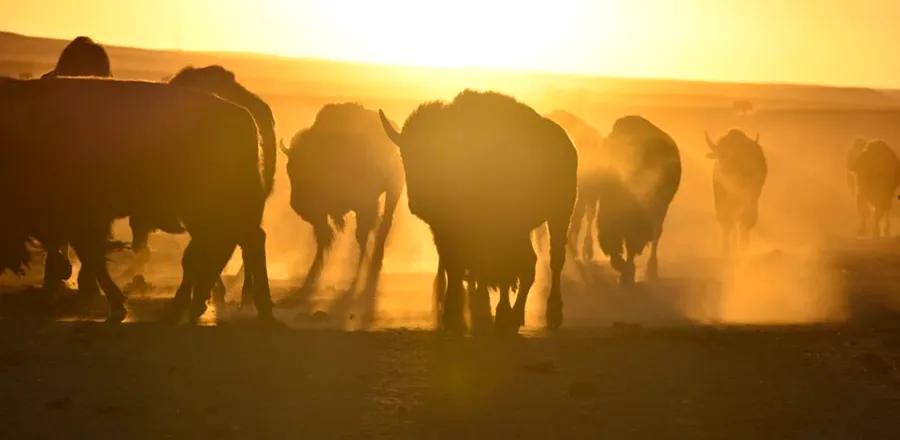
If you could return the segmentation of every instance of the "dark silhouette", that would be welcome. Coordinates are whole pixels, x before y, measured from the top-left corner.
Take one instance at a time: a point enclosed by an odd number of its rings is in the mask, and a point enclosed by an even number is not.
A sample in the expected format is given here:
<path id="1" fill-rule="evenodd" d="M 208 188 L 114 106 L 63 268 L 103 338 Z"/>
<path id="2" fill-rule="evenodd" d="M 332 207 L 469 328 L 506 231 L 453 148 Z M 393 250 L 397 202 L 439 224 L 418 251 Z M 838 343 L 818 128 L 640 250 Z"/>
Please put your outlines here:
<path id="1" fill-rule="evenodd" d="M 463 332 L 463 280 L 469 280 L 471 294 L 469 301 L 473 330 L 480 331 L 490 323 L 489 288 L 498 288 L 501 294 L 496 313 L 496 326 L 503 331 L 514 331 L 524 324 L 526 299 L 534 280 L 536 259 L 529 232 L 547 222 L 551 240 L 551 289 L 547 304 L 547 326 L 556 329 L 562 322 L 561 272 L 564 262 L 568 227 L 576 195 L 577 156 L 573 145 L 561 127 L 511 98 L 500 94 L 464 91 L 450 103 L 434 102 L 422 105 L 409 116 L 401 132 L 397 132 L 382 113 L 382 125 L 400 149 L 404 164 L 411 212 L 430 225 L 440 259 L 436 282 L 443 327 L 452 332 Z M 510 306 L 509 291 L 517 287 L 518 293 L 514 307 Z"/>
<path id="2" fill-rule="evenodd" d="M 746 245 L 750 231 L 756 225 L 758 218 L 758 201 L 768 173 L 766 160 L 757 135 L 756 139 L 750 139 L 743 131 L 732 129 L 715 144 L 706 134 L 706 141 L 711 151 L 706 157 L 715 160 L 713 175 L 713 185 L 714 199 L 718 220 L 723 232 L 723 254 L 731 254 L 736 236 L 742 245 Z"/>
<path id="3" fill-rule="evenodd" d="M 62 51 L 54 69 L 44 74 L 41 78 L 48 78 L 62 76 L 85 77 L 112 77 L 109 58 L 104 48 L 86 36 L 79 36 L 69 43 Z"/>
<path id="4" fill-rule="evenodd" d="M 597 205 L 600 199 L 599 186 L 602 175 L 608 171 L 606 169 L 608 158 L 603 157 L 605 140 L 601 134 L 592 126 L 578 117 L 565 111 L 558 110 L 551 113 L 548 117 L 565 129 L 576 148 L 578 153 L 578 193 L 570 226 L 568 243 L 575 256 L 586 261 L 592 260 L 594 256 L 594 230 Z M 579 241 L 583 234 L 584 239 Z"/>
<path id="5" fill-rule="evenodd" d="M 658 278 L 658 246 L 668 208 L 679 187 L 681 176 L 681 163 L 677 146 L 671 137 L 644 118 L 637 116 L 627 116 L 616 121 L 606 143 L 610 171 L 602 180 L 600 186 L 601 196 L 597 216 L 597 231 L 601 249 L 610 257 L 612 267 L 620 273 L 622 284 L 632 284 L 635 279 L 635 257 L 641 253 L 648 243 L 652 243 L 647 269 L 647 277 L 652 280 Z"/>
<path id="6" fill-rule="evenodd" d="M 854 140 L 853 144 L 847 154 L 846 163 L 846 177 L 848 186 L 854 196 L 857 196 L 858 186 L 856 173 L 853 169 L 854 164 L 865 148 L 869 140 L 859 137 Z M 857 205 L 860 213 L 862 212 L 861 205 Z"/>
<path id="7" fill-rule="evenodd" d="M 376 228 L 368 278 L 371 286 L 376 281 L 382 265 L 385 243 L 391 227 L 395 210 L 404 186 L 403 166 L 397 147 L 393 145 L 383 130 L 377 113 L 352 103 L 326 105 L 318 113 L 312 126 L 296 134 L 285 153 L 288 157 L 287 167 L 291 182 L 291 206 L 298 215 L 313 226 L 317 246 L 315 258 L 308 271 L 302 290 L 307 293 L 313 289 L 321 273 L 325 255 L 333 241 L 332 222 L 339 231 L 343 230 L 347 213 L 354 212 L 356 217 L 356 238 L 359 248 L 359 257 L 356 274 L 357 280 L 361 275 L 370 237 Z M 385 197 L 383 212 L 379 212 L 379 199 L 383 193 Z"/>
<path id="8" fill-rule="evenodd" d="M 233 73 L 220 66 L 213 65 L 201 68 L 186 67 L 169 80 L 170 85 L 188 88 L 213 94 L 248 110 L 256 123 L 263 151 L 263 175 L 266 194 L 270 194 L 273 188 L 276 163 L 275 121 L 270 107 L 264 101 L 237 82 Z M 132 270 L 135 274 L 135 284 L 140 285 L 143 280 L 142 275 L 149 257 L 148 239 L 150 232 L 157 228 L 168 229 L 163 225 L 156 225 L 147 219 L 132 215 L 129 220 L 133 234 L 132 247 L 136 257 Z M 243 303 L 248 303 L 251 299 L 249 295 L 253 280 L 245 278 Z M 224 300 L 224 284 L 219 281 L 216 287 L 216 300 Z"/>
<path id="9" fill-rule="evenodd" d="M 860 216 L 860 234 L 870 233 L 873 237 L 890 236 L 890 210 L 896 195 L 896 190 L 900 182 L 900 163 L 896 154 L 884 141 L 874 140 L 867 143 L 857 157 L 848 159 L 848 170 L 854 174 L 857 187 L 857 204 Z"/>
<path id="10" fill-rule="evenodd" d="M 52 78 L 60 76 L 83 77 L 111 77 L 110 61 L 104 48 L 86 36 L 79 36 L 69 43 L 62 51 L 54 69 L 44 74 L 41 78 Z M 44 289 L 54 289 L 63 284 L 72 275 L 72 266 L 68 257 L 68 244 L 63 240 L 52 245 L 46 241 L 41 240 L 41 244 L 47 254 L 45 262 Z M 99 294 L 99 289 L 95 277 L 87 270 L 82 269 L 79 273 L 79 291 L 86 294 Z"/>
<path id="11" fill-rule="evenodd" d="M 0 79 L 0 147 L 17 160 L 0 162 L 0 187 L 13 215 L 2 216 L 0 262 L 16 271 L 23 244 L 28 238 L 69 241 L 87 269 L 97 279 L 110 304 L 110 321 L 120 321 L 125 317 L 124 297 L 109 275 L 105 262 L 110 224 L 115 217 L 139 216 L 157 224 L 186 229 L 192 236 L 183 258 L 185 284 L 191 288 L 176 295 L 176 311 L 189 310 L 192 320 L 202 315 L 212 286 L 238 243 L 243 247 L 247 272 L 253 273 L 255 301 L 261 319 L 272 318 L 264 246 L 265 235 L 260 225 L 266 195 L 259 169 L 257 129 L 247 110 L 207 94 L 156 83 L 116 81 L 100 79 L 53 78 L 31 81 Z"/>

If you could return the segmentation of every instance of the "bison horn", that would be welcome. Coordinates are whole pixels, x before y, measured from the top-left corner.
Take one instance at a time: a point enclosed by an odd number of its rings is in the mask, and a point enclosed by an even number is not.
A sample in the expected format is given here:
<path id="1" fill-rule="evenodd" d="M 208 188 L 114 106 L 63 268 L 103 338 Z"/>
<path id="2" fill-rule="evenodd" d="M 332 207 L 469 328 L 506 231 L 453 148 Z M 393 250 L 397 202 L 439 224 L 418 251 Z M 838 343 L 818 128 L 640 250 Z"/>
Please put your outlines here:
<path id="1" fill-rule="evenodd" d="M 383 111 L 379 109 L 379 115 L 385 132 L 392 142 L 398 146 L 400 146 L 400 135 L 388 119 Z"/>
<path id="2" fill-rule="evenodd" d="M 283 138 L 282 137 L 279 141 L 279 146 L 281 150 L 284 154 L 289 154 L 290 149 L 285 146 Z"/>
<path id="3" fill-rule="evenodd" d="M 711 150 L 715 151 L 716 149 L 716 144 L 711 140 L 709 135 L 708 132 L 705 132 L 705 135 L 706 141 L 710 149 Z"/>

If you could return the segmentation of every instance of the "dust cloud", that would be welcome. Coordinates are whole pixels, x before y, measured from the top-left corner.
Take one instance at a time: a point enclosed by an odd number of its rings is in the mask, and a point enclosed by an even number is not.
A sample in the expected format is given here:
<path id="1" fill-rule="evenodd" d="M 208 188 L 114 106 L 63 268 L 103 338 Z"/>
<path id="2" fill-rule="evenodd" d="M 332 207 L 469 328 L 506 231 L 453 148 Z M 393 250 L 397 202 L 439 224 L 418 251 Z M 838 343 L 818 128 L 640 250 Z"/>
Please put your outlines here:
<path id="1" fill-rule="evenodd" d="M 189 64 L 223 63 L 236 73 L 240 81 L 270 104 L 277 122 L 277 138 L 287 139 L 313 123 L 316 112 L 328 102 L 357 102 L 368 108 L 383 109 L 400 123 L 421 102 L 450 97 L 464 88 L 489 89 L 511 94 L 543 115 L 559 108 L 575 114 L 607 136 L 615 120 L 625 115 L 641 115 L 671 135 L 679 146 L 683 166 L 682 181 L 666 220 L 660 248 L 660 282 L 645 282 L 642 278 L 648 250 L 638 260 L 638 284 L 628 289 L 619 286 L 606 258 L 597 250 L 594 262 L 579 261 L 570 255 L 564 272 L 566 326 L 601 325 L 617 322 L 666 325 L 682 323 L 801 323 L 824 322 L 848 318 L 848 295 L 856 290 L 843 267 L 865 265 L 868 239 L 855 238 L 857 227 L 854 197 L 845 181 L 845 155 L 856 137 L 885 139 L 891 146 L 900 146 L 900 112 L 888 95 L 856 90 L 798 86 L 689 83 L 667 81 L 592 78 L 506 72 L 327 64 L 307 66 L 303 61 L 211 58 L 206 55 L 149 53 L 136 65 L 117 48 L 110 53 L 125 78 L 158 80 Z M 705 131 L 716 139 L 733 127 L 744 130 L 752 139 L 758 132 L 770 172 L 759 203 L 760 219 L 747 249 L 733 259 L 723 259 L 712 194 L 712 163 L 706 156 Z M 431 326 L 432 277 L 438 262 L 428 227 L 409 213 L 405 198 L 401 202 L 387 244 L 372 326 Z M 311 229 L 289 207 L 290 183 L 283 166 L 287 158 L 279 153 L 275 187 L 265 214 L 269 271 L 277 297 L 301 286 L 316 249 Z M 352 217 L 326 260 L 322 282 L 312 309 L 333 310 L 331 303 L 351 289 L 357 252 Z M 148 282 L 158 287 L 161 296 L 171 295 L 180 277 L 180 257 L 188 237 L 154 233 L 149 241 L 153 253 L 147 269 Z M 529 300 L 529 328 L 541 328 L 547 287 L 546 246 L 536 243 L 542 255 L 536 284 Z M 128 282 L 127 254 L 111 256 L 114 276 L 123 284 Z M 130 233 L 125 222 L 115 224 L 114 239 L 130 241 Z M 226 280 L 236 275 L 241 265 L 239 251 L 226 270 Z M 350 308 L 339 310 L 341 326 L 357 313 Z M 868 283 L 866 290 L 889 290 L 889 286 Z M 240 287 L 232 287 L 229 298 L 238 298 Z M 890 247 L 888 242 L 872 242 L 876 248 Z"/>

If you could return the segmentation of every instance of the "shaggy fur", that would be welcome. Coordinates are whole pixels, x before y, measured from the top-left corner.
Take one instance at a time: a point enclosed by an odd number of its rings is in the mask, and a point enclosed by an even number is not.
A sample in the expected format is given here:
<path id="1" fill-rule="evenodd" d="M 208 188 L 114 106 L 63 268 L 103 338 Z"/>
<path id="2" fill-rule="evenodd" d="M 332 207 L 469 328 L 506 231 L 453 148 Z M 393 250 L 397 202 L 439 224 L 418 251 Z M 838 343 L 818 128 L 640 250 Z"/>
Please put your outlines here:
<path id="1" fill-rule="evenodd" d="M 856 175 L 857 189 L 857 203 L 861 219 L 860 234 L 870 233 L 874 237 L 886 236 L 890 235 L 890 212 L 900 180 L 900 162 L 895 152 L 884 141 L 874 140 L 867 143 L 865 147 L 854 160 L 850 161 L 848 169 Z"/>
<path id="2" fill-rule="evenodd" d="M 746 244 L 751 229 L 756 225 L 758 218 L 758 201 L 767 176 L 767 163 L 758 139 L 750 139 L 743 131 L 732 129 L 715 144 L 707 135 L 706 139 L 710 149 L 709 158 L 715 160 L 713 175 L 714 199 L 718 220 L 723 231 L 723 249 L 726 254 L 730 253 L 737 235 L 741 243 Z"/>
<path id="3" fill-rule="evenodd" d="M 601 202 L 598 207 L 597 220 L 597 231 L 601 249 L 611 260 L 611 264 L 621 275 L 623 284 L 633 283 L 635 276 L 635 257 L 641 253 L 648 243 L 652 243 L 651 254 L 648 262 L 647 275 L 650 280 L 658 277 L 658 246 L 668 208 L 680 184 L 681 166 L 678 148 L 670 136 L 645 119 L 638 116 L 627 116 L 616 121 L 606 143 L 607 153 L 609 157 L 610 171 L 602 180 L 600 186 Z"/>
<path id="4" fill-rule="evenodd" d="M 13 215 L 5 217 L 0 244 L 12 244 L 28 236 L 69 240 L 88 270 L 95 274 L 109 301 L 113 321 L 124 318 L 124 298 L 106 270 L 104 257 L 111 220 L 133 214 L 163 225 L 173 219 L 179 220 L 192 237 L 183 260 L 185 277 L 193 288 L 192 319 L 203 313 L 211 286 L 239 242 L 244 247 L 247 269 L 260 282 L 255 284 L 256 303 L 261 318 L 271 317 L 264 248 L 264 234 L 260 226 L 265 197 L 258 164 L 258 145 L 255 124 L 246 110 L 204 93 L 153 83 L 89 79 L 62 78 L 31 81 L 0 79 L 0 147 L 6 160 L 0 163 L 0 187 Z M 176 303 L 182 310 L 190 300 L 190 292 L 181 292 Z"/>
<path id="5" fill-rule="evenodd" d="M 67 45 L 63 50 L 54 69 L 44 74 L 42 78 L 48 78 L 62 76 L 87 77 L 111 77 L 110 61 L 104 48 L 86 36 L 79 36 Z"/>
<path id="6" fill-rule="evenodd" d="M 608 158 L 604 157 L 604 138 L 596 129 L 585 121 L 574 115 L 565 111 L 558 110 L 551 113 L 548 117 L 565 129 L 576 148 L 578 153 L 578 194 L 573 213 L 568 242 L 575 256 L 587 261 L 592 260 L 594 255 L 594 229 L 597 206 L 600 199 L 599 184 L 603 174 L 608 173 Z M 582 233 L 584 238 L 579 242 Z"/>
<path id="7" fill-rule="evenodd" d="M 317 114 L 314 124 L 296 135 L 286 153 L 289 159 L 287 167 L 291 182 L 291 206 L 298 215 L 313 226 L 317 244 L 316 256 L 308 272 L 304 288 L 307 292 L 315 285 L 321 272 L 325 254 L 334 239 L 330 223 L 342 229 L 346 214 L 353 211 L 356 216 L 356 236 L 359 247 L 359 262 L 357 275 L 360 275 L 370 236 L 378 223 L 369 273 L 369 282 L 374 282 L 381 267 L 386 239 L 391 227 L 395 210 L 404 186 L 403 168 L 399 152 L 382 129 L 378 114 L 357 104 L 327 104 Z M 385 194 L 384 210 L 379 214 L 379 198 Z"/>
<path id="8" fill-rule="evenodd" d="M 267 194 L 271 193 L 274 183 L 274 177 L 276 166 L 276 149 L 275 122 L 272 111 L 267 103 L 237 82 L 234 73 L 218 65 L 213 65 L 201 68 L 187 67 L 179 72 L 170 80 L 169 84 L 203 91 L 210 93 L 247 109 L 253 117 L 257 126 L 264 158 L 263 168 L 264 184 Z"/>
<path id="9" fill-rule="evenodd" d="M 464 327 L 462 311 L 462 286 L 464 277 L 476 285 L 470 302 L 473 323 L 476 327 L 490 323 L 488 288 L 499 287 L 501 295 L 496 321 L 499 328 L 516 330 L 523 324 L 526 299 L 534 280 L 536 257 L 530 241 L 530 231 L 547 222 L 551 238 L 551 289 L 547 306 L 547 324 L 557 328 L 562 322 L 560 275 L 565 258 L 566 236 L 576 194 L 577 155 L 573 145 L 560 127 L 512 98 L 498 94 L 463 91 L 451 103 L 437 102 L 422 105 L 410 115 L 400 134 L 383 118 L 384 128 L 400 148 L 406 174 L 410 210 L 431 226 L 440 259 L 438 284 L 443 326 L 452 331 L 462 331 Z M 509 304 L 509 290 L 517 286 L 518 293 L 514 309 Z"/>

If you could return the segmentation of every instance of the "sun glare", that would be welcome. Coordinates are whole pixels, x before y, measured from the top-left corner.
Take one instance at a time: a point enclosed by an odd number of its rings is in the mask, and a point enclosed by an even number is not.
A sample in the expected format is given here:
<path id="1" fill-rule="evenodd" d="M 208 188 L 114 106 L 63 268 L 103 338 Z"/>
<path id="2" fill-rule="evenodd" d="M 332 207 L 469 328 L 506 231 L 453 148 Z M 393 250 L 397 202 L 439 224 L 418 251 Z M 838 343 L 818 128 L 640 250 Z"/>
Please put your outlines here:
<path id="1" fill-rule="evenodd" d="M 354 59 L 392 63 L 448 67 L 481 66 L 512 68 L 545 68 L 549 61 L 560 56 L 570 38 L 571 24 L 578 19 L 575 6 L 576 1 L 568 0 L 555 3 L 531 1 L 493 1 L 464 0 L 451 3 L 425 2 L 413 0 L 391 0 L 375 2 L 359 2 L 343 0 L 317 5 L 315 13 L 320 23 L 330 23 L 339 27 L 341 37 L 334 41 L 321 42 L 337 52 Z"/>

